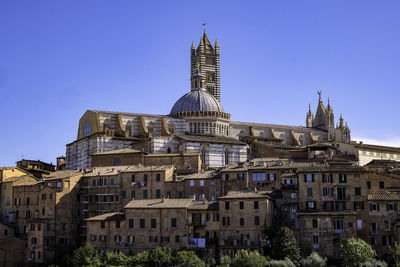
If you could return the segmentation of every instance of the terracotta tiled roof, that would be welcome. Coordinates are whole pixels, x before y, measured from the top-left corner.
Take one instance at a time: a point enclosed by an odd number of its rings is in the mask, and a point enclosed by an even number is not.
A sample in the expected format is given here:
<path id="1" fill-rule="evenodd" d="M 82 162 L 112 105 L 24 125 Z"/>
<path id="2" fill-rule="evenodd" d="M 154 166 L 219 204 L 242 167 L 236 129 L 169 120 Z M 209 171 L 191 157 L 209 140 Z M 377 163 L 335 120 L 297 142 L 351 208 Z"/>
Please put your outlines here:
<path id="1" fill-rule="evenodd" d="M 64 170 L 60 171 L 57 171 L 45 176 L 44 179 L 45 180 L 52 180 L 68 178 L 74 176 L 78 175 L 83 174 L 83 172 L 78 170 Z"/>
<path id="2" fill-rule="evenodd" d="M 218 202 L 219 201 L 209 201 L 193 200 L 191 204 L 190 204 L 188 208 L 190 209 L 197 210 L 218 210 L 219 205 Z"/>
<path id="3" fill-rule="evenodd" d="M 186 141 L 193 142 L 202 142 L 213 143 L 217 143 L 234 144 L 245 145 L 245 143 L 233 138 L 229 137 L 218 136 L 210 135 L 192 135 L 187 134 L 183 135 L 177 135 L 175 136 Z"/>
<path id="4" fill-rule="evenodd" d="M 98 221 L 109 220 L 118 219 L 116 218 L 120 217 L 124 216 L 124 213 L 120 212 L 110 212 L 112 213 L 107 213 L 92 217 L 86 219 L 86 221 Z"/>
<path id="5" fill-rule="evenodd" d="M 197 179 L 204 179 L 211 178 L 215 177 L 218 173 L 214 170 L 210 170 L 208 171 L 202 171 L 202 172 L 185 175 L 177 176 L 178 180 L 182 180 Z"/>
<path id="6" fill-rule="evenodd" d="M 139 208 L 141 209 L 146 208 L 150 209 L 155 208 L 157 209 L 162 208 L 187 208 L 191 204 L 193 200 L 191 199 L 170 199 L 167 198 L 163 199 L 155 199 L 137 200 L 133 200 L 128 203 L 125 207 L 127 209 L 132 209 Z"/>
<path id="7" fill-rule="evenodd" d="M 254 198 L 268 198 L 268 196 L 262 193 L 256 192 L 251 192 L 235 191 L 231 191 L 227 193 L 227 195 L 219 197 L 218 199 L 237 199 Z"/>
<path id="8" fill-rule="evenodd" d="M 357 166 L 332 166 L 320 165 L 316 165 L 318 166 L 313 166 L 301 167 L 297 168 L 297 172 L 366 172 L 366 171 L 363 167 Z"/>
<path id="9" fill-rule="evenodd" d="M 357 215 L 357 212 L 356 212 L 352 210 L 344 210 L 342 211 L 301 211 L 296 214 L 299 216 L 350 216 Z"/>
<path id="10" fill-rule="evenodd" d="M 400 194 L 394 193 L 375 193 L 373 194 L 369 194 L 368 196 L 368 200 L 375 201 L 400 201 Z"/>
<path id="11" fill-rule="evenodd" d="M 128 166 L 116 166 L 100 167 L 96 167 L 91 169 L 87 169 L 88 173 L 84 174 L 85 177 L 103 175 L 117 175 L 119 171 L 120 172 L 124 173 L 125 172 L 148 172 L 153 171 L 151 172 L 164 171 L 174 167 L 171 165 L 152 166 L 134 165 L 130 165 Z"/>

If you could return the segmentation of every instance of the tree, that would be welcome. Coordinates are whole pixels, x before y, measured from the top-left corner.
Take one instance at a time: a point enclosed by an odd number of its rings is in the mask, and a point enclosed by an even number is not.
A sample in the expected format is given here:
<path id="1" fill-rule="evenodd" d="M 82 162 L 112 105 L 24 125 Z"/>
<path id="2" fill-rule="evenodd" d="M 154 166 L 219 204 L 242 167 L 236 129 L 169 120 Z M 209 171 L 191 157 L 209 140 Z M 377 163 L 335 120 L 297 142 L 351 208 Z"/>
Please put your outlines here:
<path id="1" fill-rule="evenodd" d="M 72 261 L 73 265 L 78 267 L 85 266 L 100 266 L 101 262 L 99 256 L 92 245 L 89 244 L 87 245 L 79 248 L 75 250 L 73 256 Z"/>
<path id="2" fill-rule="evenodd" d="M 299 246 L 295 237 L 293 231 L 286 227 L 282 227 L 275 237 L 273 238 L 272 243 L 272 259 L 282 260 L 288 257 L 293 263 L 297 264 L 301 259 Z"/>
<path id="3" fill-rule="evenodd" d="M 327 266 L 326 261 L 327 263 L 327 259 L 320 256 L 317 252 L 313 251 L 308 257 L 302 260 L 301 261 L 301 266 L 304 267 L 325 267 Z"/>
<path id="4" fill-rule="evenodd" d="M 349 267 L 358 267 L 360 263 L 367 263 L 372 261 L 376 255 L 376 253 L 371 246 L 361 239 L 357 238 L 349 238 L 346 243 L 341 249 L 342 256 L 343 258 L 342 262 L 344 266 Z"/>
<path id="5" fill-rule="evenodd" d="M 232 262 L 230 257 L 227 255 L 223 255 L 221 258 L 221 267 L 229 267 L 231 263 Z"/>
<path id="6" fill-rule="evenodd" d="M 361 267 L 387 267 L 388 265 L 385 261 L 381 261 L 374 259 L 372 259 L 372 261 L 364 263 L 359 265 Z"/>
<path id="7" fill-rule="evenodd" d="M 184 251 L 180 251 L 177 253 L 175 258 L 176 266 L 183 267 L 205 267 L 205 263 L 192 251 L 190 251 L 182 250 Z"/>
<path id="8" fill-rule="evenodd" d="M 148 251 L 144 251 L 140 253 L 139 253 L 134 256 L 130 257 L 130 266 L 140 267 L 144 267 L 149 266 L 148 261 L 149 263 L 149 253 Z"/>
<path id="9" fill-rule="evenodd" d="M 389 265 L 390 266 L 400 267 L 400 245 L 396 242 L 394 246 L 389 247 L 389 250 L 385 258 L 385 259 Z"/>
<path id="10" fill-rule="evenodd" d="M 283 259 L 285 260 L 272 260 L 267 262 L 266 267 L 296 267 L 296 265 L 288 258 Z"/>
<path id="11" fill-rule="evenodd" d="M 148 257 L 148 263 L 152 266 L 162 267 L 166 266 L 170 266 L 172 263 L 173 258 L 172 254 L 171 249 L 164 247 L 157 247 L 155 248 L 149 252 Z"/>
<path id="12" fill-rule="evenodd" d="M 130 258 L 124 254 L 122 253 L 107 252 L 103 258 L 103 262 L 102 262 L 104 266 L 128 266 L 130 262 Z"/>
<path id="13" fill-rule="evenodd" d="M 261 255 L 257 252 L 252 252 L 254 251 L 248 252 L 247 250 L 241 249 L 238 254 L 235 255 L 234 264 L 234 266 L 247 267 L 264 267 L 267 263 L 267 261 L 265 257 Z"/>

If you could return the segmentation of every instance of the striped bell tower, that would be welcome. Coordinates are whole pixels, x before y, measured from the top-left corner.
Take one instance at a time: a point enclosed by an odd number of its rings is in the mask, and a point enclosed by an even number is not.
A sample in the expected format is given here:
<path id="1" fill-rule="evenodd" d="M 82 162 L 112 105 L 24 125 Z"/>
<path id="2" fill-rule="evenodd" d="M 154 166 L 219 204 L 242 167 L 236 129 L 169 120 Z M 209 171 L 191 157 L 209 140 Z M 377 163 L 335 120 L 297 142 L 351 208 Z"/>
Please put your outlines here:
<path id="1" fill-rule="evenodd" d="M 204 86 L 207 91 L 211 94 L 220 102 L 220 50 L 219 45 L 217 39 L 213 48 L 208 38 L 205 29 L 204 33 L 200 40 L 199 45 L 196 50 L 194 42 L 192 42 L 191 53 L 191 77 L 197 73 L 199 69 L 201 76 L 205 77 L 205 82 Z"/>

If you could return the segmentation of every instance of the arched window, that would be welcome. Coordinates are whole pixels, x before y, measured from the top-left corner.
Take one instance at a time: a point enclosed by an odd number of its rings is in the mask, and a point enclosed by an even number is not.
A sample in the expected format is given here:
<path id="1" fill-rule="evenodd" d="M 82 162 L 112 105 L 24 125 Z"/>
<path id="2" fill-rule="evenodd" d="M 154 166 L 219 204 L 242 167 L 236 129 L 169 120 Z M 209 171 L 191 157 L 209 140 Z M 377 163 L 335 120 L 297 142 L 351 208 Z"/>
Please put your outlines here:
<path id="1" fill-rule="evenodd" d="M 91 133 L 91 125 L 90 121 L 86 121 L 85 125 L 84 126 L 84 136 L 86 137 L 90 135 Z"/>
<path id="2" fill-rule="evenodd" d="M 299 141 L 300 145 L 304 145 L 304 136 L 302 135 L 299 136 Z"/>
<path id="3" fill-rule="evenodd" d="M 154 124 L 155 123 L 151 122 L 147 125 L 148 129 L 148 131 L 150 134 L 151 132 L 154 137 Z"/>
<path id="4" fill-rule="evenodd" d="M 171 148 L 169 147 L 168 146 L 167 153 L 171 153 Z"/>
<path id="5" fill-rule="evenodd" d="M 128 136 L 132 136 L 133 134 L 132 127 L 133 129 L 131 122 L 129 121 L 126 126 L 126 131 L 128 134 Z"/>
<path id="6" fill-rule="evenodd" d="M 175 132 L 175 127 L 173 123 L 169 123 L 168 125 L 168 129 L 171 134 L 174 134 Z"/>
<path id="7" fill-rule="evenodd" d="M 229 153 L 228 149 L 225 149 L 225 165 L 229 165 Z"/>
<path id="8" fill-rule="evenodd" d="M 202 147 L 201 152 L 201 158 L 202 164 L 206 164 L 205 163 L 206 152 L 204 147 Z"/>
<path id="9" fill-rule="evenodd" d="M 107 129 L 111 128 L 110 120 L 108 119 L 106 119 L 103 124 L 103 131 L 105 131 Z"/>

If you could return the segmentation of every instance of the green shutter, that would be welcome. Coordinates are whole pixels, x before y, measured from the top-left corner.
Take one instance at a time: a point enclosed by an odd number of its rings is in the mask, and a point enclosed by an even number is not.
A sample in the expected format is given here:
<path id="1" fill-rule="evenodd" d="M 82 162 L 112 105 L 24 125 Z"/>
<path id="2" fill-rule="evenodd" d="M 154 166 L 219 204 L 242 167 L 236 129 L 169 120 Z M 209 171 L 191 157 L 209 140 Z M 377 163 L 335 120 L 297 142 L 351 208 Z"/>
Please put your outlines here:
<path id="1" fill-rule="evenodd" d="M 386 206 L 388 212 L 389 210 L 389 204 L 387 202 Z"/>
<path id="2" fill-rule="evenodd" d="M 394 210 L 397 211 L 397 203 L 394 203 Z"/>
<path id="3" fill-rule="evenodd" d="M 379 211 L 380 210 L 379 203 L 377 203 L 377 211 Z"/>
<path id="4" fill-rule="evenodd" d="M 314 174 L 312 174 L 312 182 L 314 182 Z"/>
<path id="5" fill-rule="evenodd" d="M 372 203 L 370 203 L 370 211 L 374 210 L 372 208 Z"/>

